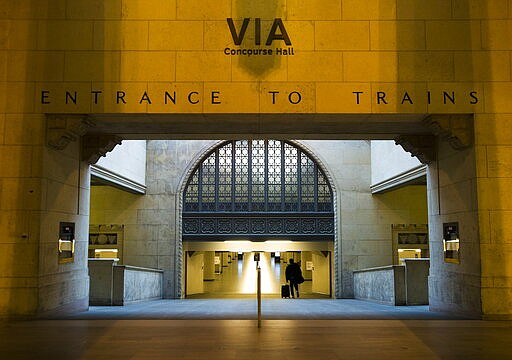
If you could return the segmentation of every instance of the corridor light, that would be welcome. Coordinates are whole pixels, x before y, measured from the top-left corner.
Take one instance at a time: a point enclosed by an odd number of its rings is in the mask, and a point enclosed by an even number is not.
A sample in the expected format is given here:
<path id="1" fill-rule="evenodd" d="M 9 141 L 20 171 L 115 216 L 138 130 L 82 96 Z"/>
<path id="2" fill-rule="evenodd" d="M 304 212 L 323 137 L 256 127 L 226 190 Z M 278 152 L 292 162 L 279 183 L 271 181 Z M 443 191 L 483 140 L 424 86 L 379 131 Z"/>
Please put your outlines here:
<path id="1" fill-rule="evenodd" d="M 243 250 L 248 250 L 251 248 L 250 243 L 251 245 L 251 241 L 245 240 L 226 240 L 223 242 L 229 246 L 227 247 L 229 247 L 227 251 L 241 253 L 239 252 L 243 252 Z"/>
<path id="2" fill-rule="evenodd" d="M 254 252 L 250 252 L 250 256 L 244 258 L 244 262 L 243 277 L 241 282 L 239 292 L 245 294 L 255 294 L 256 292 L 257 271 L 256 264 L 254 260 Z M 259 263 L 261 271 L 261 277 L 262 293 L 267 294 L 274 293 L 278 290 L 274 288 L 274 276 L 272 273 L 272 268 L 270 262 L 270 253 L 262 252 L 261 254 L 261 259 Z"/>

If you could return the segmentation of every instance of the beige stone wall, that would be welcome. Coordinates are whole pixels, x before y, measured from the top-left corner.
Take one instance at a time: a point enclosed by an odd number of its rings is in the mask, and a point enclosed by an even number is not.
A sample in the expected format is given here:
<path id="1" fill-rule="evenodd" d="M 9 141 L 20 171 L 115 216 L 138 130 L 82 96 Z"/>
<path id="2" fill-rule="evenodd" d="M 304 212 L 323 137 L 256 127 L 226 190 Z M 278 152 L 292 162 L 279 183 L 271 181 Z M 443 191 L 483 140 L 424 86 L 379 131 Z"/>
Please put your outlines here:
<path id="1" fill-rule="evenodd" d="M 101 157 L 95 165 L 96 166 L 112 174 L 136 183 L 145 186 L 146 170 L 146 141 L 142 140 L 124 140 L 122 144 L 115 147 L 112 151 L 108 153 L 109 157 Z"/>
<path id="2" fill-rule="evenodd" d="M 49 211 L 64 215 L 58 218 L 86 218 L 87 214 L 74 208 L 87 194 L 85 183 L 75 182 L 76 189 L 83 187 L 83 197 L 71 190 L 72 170 L 80 168 L 78 164 L 68 165 L 67 151 L 44 158 L 43 113 L 109 114 L 126 113 L 215 113 L 226 114 L 249 113 L 363 114 L 400 113 L 428 114 L 467 113 L 476 115 L 474 156 L 464 157 L 476 171 L 464 169 L 470 186 L 457 191 L 476 193 L 476 207 L 461 207 L 458 215 L 462 219 L 476 212 L 476 225 L 466 229 L 468 246 L 478 243 L 480 247 L 481 273 L 477 274 L 468 267 L 437 267 L 437 279 L 445 279 L 455 274 L 468 286 L 484 287 L 480 295 L 471 293 L 467 303 L 476 304 L 477 297 L 482 299 L 481 310 L 488 316 L 510 316 L 512 297 L 512 256 L 508 216 L 510 210 L 508 161 L 511 139 L 508 123 L 510 119 L 512 7 L 511 0 L 353 0 L 275 1 L 223 0 L 195 2 L 184 0 L 30 0 L 14 1 L 2 0 L 0 6 L 0 124 L 2 167 L 2 224 L 7 223 L 8 235 L 1 240 L 7 252 L 28 254 L 26 270 L 4 263 L 6 298 L 19 291 L 36 292 L 35 278 L 47 273 L 62 274 L 64 268 L 40 268 L 39 247 L 54 236 L 49 234 L 25 242 L 13 234 L 32 226 L 45 235 L 44 225 L 55 226 L 38 220 L 27 224 L 23 217 L 30 209 L 39 214 Z M 262 57 L 224 55 L 224 47 L 236 48 L 226 23 L 227 17 L 252 19 L 241 47 L 252 48 L 254 43 L 254 18 L 262 18 L 261 29 L 263 42 L 274 18 L 283 18 L 295 55 Z M 457 308 L 459 292 L 446 281 L 442 280 L 446 296 L 434 300 L 446 309 Z M 47 211 L 44 201 L 32 203 L 20 186 L 25 186 L 32 181 L 44 200 L 62 204 Z M 57 168 L 65 173 L 59 182 L 44 172 L 53 162 L 62 163 Z M 29 313 L 41 301 L 32 299 L 19 306 Z M 165 104 L 165 90 L 176 93 L 176 104 Z M 81 296 L 59 295 L 58 303 L 66 304 Z M 437 229 L 445 217 L 438 217 L 430 230 Z M 448 204 L 454 195 L 445 192 L 441 197 Z M 85 259 L 82 269 L 75 269 L 80 275 L 86 271 Z M 57 284 L 61 280 L 48 278 L 49 284 Z M 124 93 L 123 101 L 119 101 L 118 90 Z M 360 92 L 360 102 L 355 101 L 355 92 Z M 284 47 L 280 40 L 271 47 Z M 431 239 L 442 235 L 431 231 Z M 242 23 L 235 21 L 238 33 Z"/>
<path id="3" fill-rule="evenodd" d="M 371 143 L 372 169 L 371 167 L 372 185 L 374 185 L 395 178 L 397 175 L 405 173 L 417 168 L 422 165 L 420 161 L 409 153 L 405 152 L 401 146 L 397 145 L 392 141 L 373 140 Z"/>
<path id="4" fill-rule="evenodd" d="M 89 201 L 89 175 L 88 166 L 79 160 L 79 143 L 74 143 L 62 153 L 45 147 L 45 118 L 41 115 L 6 114 L 1 122 L 0 161 L 1 165 L 0 180 L 0 300 L 0 315 L 17 316 L 43 314 L 49 311 L 74 311 L 87 309 L 88 303 L 87 244 Z M 75 222 L 75 251 L 74 262 L 67 264 L 59 264 L 58 257 L 59 222 Z"/>
<path id="5" fill-rule="evenodd" d="M 392 265 L 391 224 L 410 224 L 427 223 L 426 191 L 424 187 L 409 187 L 379 195 L 372 195 L 370 191 L 371 177 L 371 147 L 368 141 L 299 141 L 310 149 L 314 155 L 320 160 L 332 178 L 337 197 L 337 233 L 339 257 L 334 269 L 338 269 L 338 280 L 336 296 L 341 297 L 353 297 L 353 270 L 388 265 Z"/>
<path id="6" fill-rule="evenodd" d="M 13 4 L 4 0 L 0 23 L 2 71 L 2 98 L 18 98 L 2 104 L 1 112 L 92 113 L 282 113 L 487 113 L 494 104 L 504 111 L 509 107 L 506 94 L 510 86 L 510 8 L 508 0 L 437 0 L 433 2 L 396 0 L 379 1 L 333 0 L 307 2 L 293 1 L 262 1 L 255 4 L 247 0 L 203 1 L 200 6 L 185 0 L 114 0 L 108 1 L 70 0 L 27 0 Z M 261 18 L 261 37 L 264 43 L 274 18 L 282 18 L 295 55 L 250 56 L 231 56 L 224 53 L 226 47 L 236 49 L 226 21 L 229 16 L 235 19 L 252 18 L 241 48 L 254 48 L 254 18 Z M 164 103 L 164 90 L 177 91 L 177 105 Z M 442 91 L 455 92 L 457 104 L 445 103 Z M 301 92 L 302 100 L 297 104 L 289 103 L 288 94 L 294 91 Z M 126 104 L 116 102 L 117 90 L 125 91 Z M 66 91 L 77 94 L 77 102 L 66 100 Z M 283 41 L 276 40 L 268 48 L 287 47 Z M 378 92 L 386 92 L 386 103 L 377 101 Z M 186 99 L 190 91 L 196 91 L 193 104 Z M 361 102 L 356 104 L 354 91 L 361 91 Z M 479 101 L 473 105 L 470 91 L 475 91 Z M 212 103 L 212 92 L 218 92 L 218 103 Z M 152 101 L 142 100 L 145 90 Z M 97 100 L 91 91 L 102 91 Z M 412 101 L 403 101 L 405 90 Z M 275 99 L 268 91 L 280 91 Z M 236 21 L 236 30 L 240 32 L 241 22 Z M 431 94 L 430 104 L 427 95 L 429 90 Z"/>
<path id="7" fill-rule="evenodd" d="M 509 166 L 512 153 L 512 135 L 509 124 L 512 118 L 509 114 L 494 114 L 490 115 L 477 115 L 476 120 L 476 141 L 475 152 L 477 172 L 476 186 L 477 192 L 478 221 L 480 232 L 479 238 L 481 259 L 482 312 L 489 318 L 509 318 L 512 307 L 512 238 L 510 234 L 512 227 L 510 216 L 512 208 L 512 200 L 510 196 L 511 175 Z"/>
<path id="8" fill-rule="evenodd" d="M 353 293 L 352 270 L 392 264 L 391 224 L 427 223 L 426 186 L 410 186 L 379 195 L 372 195 L 369 190 L 370 178 L 370 143 L 365 141 L 298 141 L 322 163 L 332 180 L 337 196 L 337 229 L 338 257 L 332 261 L 337 261 L 337 297 L 351 297 Z M 174 208 L 171 204 L 180 200 L 180 186 L 186 179 L 186 169 L 203 156 L 205 151 L 216 142 L 179 141 L 150 141 L 148 155 L 148 195 L 135 195 L 111 187 L 99 186 L 91 189 L 91 224 L 124 224 L 124 264 L 165 269 L 166 278 L 165 296 L 170 297 L 178 295 L 172 287 L 172 281 L 181 275 L 175 251 L 179 248 L 179 207 Z"/>
<path id="9" fill-rule="evenodd" d="M 37 276 L 39 264 L 39 253 L 38 249 L 40 236 L 39 232 L 40 222 L 39 211 L 43 195 L 43 184 L 40 178 L 41 174 L 40 152 L 43 147 L 43 116 L 33 116 L 30 122 L 23 123 L 18 116 L 10 115 L 2 115 L 0 123 L 0 161 L 1 165 L 0 180 L 0 282 L 0 314 L 18 314 L 35 313 L 38 306 L 38 281 Z M 24 127 L 33 129 L 32 136 L 28 139 L 24 136 L 25 132 Z M 16 121 L 4 121 L 7 119 L 16 119 Z"/>
<path id="10" fill-rule="evenodd" d="M 91 191 L 91 223 L 100 224 L 124 224 L 123 263 L 128 265 L 164 269 L 164 296 L 168 298 L 178 296 L 180 290 L 176 288 L 175 280 L 181 272 L 179 259 L 180 253 L 179 240 L 179 190 L 186 173 L 187 169 L 191 168 L 193 160 L 199 158 L 203 151 L 214 145 L 216 141 L 148 141 L 147 152 L 147 175 L 146 180 L 147 190 L 145 195 L 136 195 L 110 187 L 93 187 Z"/>
<path id="11" fill-rule="evenodd" d="M 447 144 L 442 141 L 438 146 L 439 160 L 434 164 L 430 165 L 427 174 L 429 186 L 428 195 L 429 219 L 430 257 L 429 289 L 430 307 L 435 310 L 440 310 L 475 315 L 479 314 L 484 301 L 481 297 L 481 277 L 485 272 L 481 270 L 481 231 L 478 218 L 478 195 L 474 189 L 479 170 L 474 147 L 459 152 L 454 150 Z M 458 222 L 460 239 L 460 263 L 456 264 L 445 261 L 443 250 L 443 223 Z"/>

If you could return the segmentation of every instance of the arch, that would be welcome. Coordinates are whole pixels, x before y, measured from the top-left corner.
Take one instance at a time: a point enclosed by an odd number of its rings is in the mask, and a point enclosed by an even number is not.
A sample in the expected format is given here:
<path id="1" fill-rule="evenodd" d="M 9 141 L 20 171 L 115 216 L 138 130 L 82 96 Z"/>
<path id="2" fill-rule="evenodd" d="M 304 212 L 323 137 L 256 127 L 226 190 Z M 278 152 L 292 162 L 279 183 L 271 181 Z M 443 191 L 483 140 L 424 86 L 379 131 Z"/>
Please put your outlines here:
<path id="1" fill-rule="evenodd" d="M 305 217 L 317 214 L 321 214 L 325 218 L 330 217 L 329 227 L 330 231 L 322 234 L 309 234 L 299 231 L 295 233 L 292 231 L 287 234 L 279 233 L 260 233 L 261 237 L 283 239 L 283 235 L 296 241 L 300 236 L 309 235 L 307 240 L 333 241 L 334 259 L 334 274 L 335 295 L 339 296 L 341 280 L 341 275 L 338 270 L 339 247 L 338 210 L 338 198 L 334 179 L 320 158 L 308 147 L 299 141 L 267 140 L 231 140 L 229 141 L 216 141 L 202 150 L 189 165 L 181 178 L 177 191 L 178 196 L 177 215 L 178 233 L 176 245 L 177 254 L 175 266 L 175 293 L 178 297 L 182 297 L 183 271 L 182 265 L 183 241 L 192 240 L 208 241 L 208 233 L 211 233 L 212 237 L 218 240 L 219 234 L 229 238 L 229 234 L 238 237 L 245 235 L 253 239 L 256 233 L 245 233 L 243 229 L 237 232 L 220 234 L 216 232 L 209 228 L 206 234 L 192 233 L 186 222 L 192 217 L 188 216 L 195 212 L 198 217 L 206 215 L 214 215 L 219 212 L 224 215 L 234 216 L 234 221 L 241 220 L 245 216 L 253 217 L 255 212 L 261 217 L 264 212 L 274 215 L 278 212 L 282 212 L 295 219 L 301 215 Z M 190 207 L 186 194 L 195 179 L 197 185 L 199 174 L 205 161 L 210 160 L 209 166 L 215 168 L 215 187 L 219 186 L 219 149 L 230 146 L 233 150 L 236 143 L 238 145 L 246 143 L 247 148 L 252 148 L 253 143 L 257 145 L 279 144 L 281 148 L 288 150 L 293 149 L 297 151 L 294 155 L 298 156 L 298 173 L 301 166 L 300 159 L 306 158 L 309 163 L 314 165 L 314 169 L 318 172 L 318 178 L 328 187 L 330 200 L 328 209 L 315 205 L 315 209 L 308 211 L 302 211 L 299 199 L 298 204 L 292 205 L 281 202 L 278 211 L 269 210 L 268 203 L 263 209 L 260 202 L 255 210 L 250 202 L 240 207 L 232 201 L 229 205 L 230 209 L 226 209 L 226 204 L 219 204 L 218 190 L 214 190 L 214 206 L 211 201 L 204 209 Z M 235 157 L 235 150 L 227 156 Z M 300 188 L 300 174 L 296 185 Z M 234 160 L 231 167 L 234 168 L 235 162 Z M 229 176 L 235 176 L 232 171 Z M 320 209 L 325 211 L 312 211 Z M 282 193 L 281 200 L 285 197 Z M 232 184 L 238 184 L 233 180 Z M 316 191 L 317 182 L 314 187 Z M 285 186 L 280 183 L 281 188 Z M 209 189 L 211 195 L 213 190 Z M 268 160 L 264 160 L 266 165 Z"/>

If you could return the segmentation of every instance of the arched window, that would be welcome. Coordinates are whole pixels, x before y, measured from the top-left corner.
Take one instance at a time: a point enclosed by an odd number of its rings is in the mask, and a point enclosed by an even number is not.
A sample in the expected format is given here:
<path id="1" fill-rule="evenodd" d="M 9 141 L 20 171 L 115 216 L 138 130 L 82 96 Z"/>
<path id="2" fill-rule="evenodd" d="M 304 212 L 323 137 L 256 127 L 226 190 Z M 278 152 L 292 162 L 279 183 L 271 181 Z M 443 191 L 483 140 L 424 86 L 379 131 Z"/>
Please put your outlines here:
<path id="1" fill-rule="evenodd" d="M 269 140 L 238 140 L 224 143 L 209 154 L 193 172 L 184 191 L 183 240 L 217 240 L 246 237 L 268 239 L 324 240 L 333 238 L 334 227 L 333 197 L 331 188 L 325 176 L 314 160 L 296 146 L 285 141 Z"/>

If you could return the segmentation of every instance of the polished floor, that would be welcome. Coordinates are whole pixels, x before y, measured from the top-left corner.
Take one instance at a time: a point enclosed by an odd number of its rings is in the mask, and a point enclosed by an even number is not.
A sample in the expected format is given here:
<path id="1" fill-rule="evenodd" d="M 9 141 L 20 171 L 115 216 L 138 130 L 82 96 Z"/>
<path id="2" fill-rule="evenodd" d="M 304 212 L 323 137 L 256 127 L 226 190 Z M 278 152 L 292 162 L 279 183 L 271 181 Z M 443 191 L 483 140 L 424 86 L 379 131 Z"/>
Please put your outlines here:
<path id="1" fill-rule="evenodd" d="M 283 299 L 262 297 L 261 317 L 266 320 L 275 319 L 367 319 L 382 319 L 449 320 L 469 319 L 452 314 L 429 311 L 428 306 L 392 306 L 351 299 Z M 138 303 L 122 306 L 100 306 L 90 307 L 88 311 L 65 317 L 63 319 L 78 319 L 82 320 L 101 319 L 123 320 L 130 319 L 257 319 L 258 312 L 256 296 L 239 299 L 196 299 L 174 300 L 158 300 Z"/>
<path id="2" fill-rule="evenodd" d="M 430 320 L 426 321 L 404 320 L 264 320 L 260 329 L 255 320 L 46 320 L 7 323 L 0 326 L 0 359 L 109 359 L 176 359 L 221 360 L 278 359 L 282 360 L 381 359 L 512 359 L 512 323 L 465 320 Z"/>
<path id="3" fill-rule="evenodd" d="M 258 329 L 256 296 L 251 293 L 231 299 L 234 288 L 224 287 L 218 281 L 217 285 L 225 295 L 218 298 L 206 294 L 204 298 L 177 300 L 159 300 L 112 307 L 90 307 L 89 311 L 64 317 L 26 321 L 0 322 L 0 359 L 85 359 L 104 360 L 129 359 L 242 360 L 263 359 L 267 360 L 402 359 L 512 359 L 512 321 L 483 321 L 464 318 L 453 314 L 430 312 L 427 306 L 391 306 L 350 299 L 311 298 L 281 299 L 268 292 L 262 299 L 262 323 Z"/>
<path id="4" fill-rule="evenodd" d="M 188 294 L 186 298 L 195 299 L 234 298 L 239 298 L 250 297 L 256 293 L 257 281 L 256 263 L 254 260 L 254 253 L 245 253 L 242 260 L 234 259 L 221 268 L 221 272 L 216 274 L 213 280 L 204 282 L 204 291 L 200 293 Z M 268 298 L 280 298 L 281 285 L 286 283 L 285 272 L 287 263 L 276 262 L 269 252 L 262 252 L 260 255 L 260 260 L 258 264 L 261 272 L 261 278 L 262 294 Z M 324 293 L 317 292 L 313 292 L 311 278 L 310 278 L 298 287 L 302 298 L 314 299 L 330 298 L 329 290 Z M 323 279 L 324 282 L 329 283 L 329 278 Z"/>

